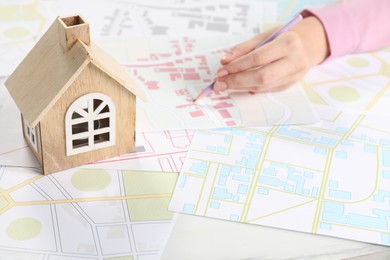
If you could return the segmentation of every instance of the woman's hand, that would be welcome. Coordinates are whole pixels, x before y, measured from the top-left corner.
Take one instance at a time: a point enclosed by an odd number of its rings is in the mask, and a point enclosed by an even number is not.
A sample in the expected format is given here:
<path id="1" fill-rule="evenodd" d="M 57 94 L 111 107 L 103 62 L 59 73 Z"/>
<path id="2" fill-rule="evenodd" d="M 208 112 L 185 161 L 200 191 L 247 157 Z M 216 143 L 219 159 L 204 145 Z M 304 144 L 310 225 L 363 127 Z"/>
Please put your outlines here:
<path id="1" fill-rule="evenodd" d="M 320 21 L 314 17 L 309 17 L 304 19 L 289 31 L 283 33 L 270 42 L 254 50 L 255 46 L 276 30 L 269 31 L 253 38 L 234 47 L 229 54 L 221 59 L 222 67 L 218 69 L 216 82 L 214 86 L 215 90 L 221 91 L 226 89 L 238 91 L 266 92 L 275 91 L 279 91 L 287 88 L 301 79 L 311 67 L 323 61 L 329 54 L 326 36 L 324 29 Z"/>

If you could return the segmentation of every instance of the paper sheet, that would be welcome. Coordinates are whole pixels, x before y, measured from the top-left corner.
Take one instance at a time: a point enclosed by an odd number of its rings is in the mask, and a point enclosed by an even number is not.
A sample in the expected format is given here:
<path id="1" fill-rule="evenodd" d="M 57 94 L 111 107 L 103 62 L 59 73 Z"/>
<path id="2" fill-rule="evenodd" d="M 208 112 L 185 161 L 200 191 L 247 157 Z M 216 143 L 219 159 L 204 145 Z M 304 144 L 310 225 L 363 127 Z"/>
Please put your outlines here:
<path id="1" fill-rule="evenodd" d="M 176 173 L 147 172 L 143 171 L 131 171 L 74 169 L 44 177 L 32 169 L 0 167 L 0 259 L 46 259 L 49 254 L 49 259 L 100 259 L 121 258 L 139 260 L 159 259 L 159 255 L 171 230 L 173 213 L 166 211 L 177 176 Z"/>
<path id="2" fill-rule="evenodd" d="M 276 11 L 276 4 L 268 1 L 261 2 L 254 0 L 249 0 L 187 1 L 166 0 L 162 1 L 156 0 L 141 1 L 137 0 L 127 1 L 93 1 L 93 9 L 90 1 L 64 0 L 58 2 L 55 10 L 64 14 L 82 13 L 92 26 L 93 24 L 92 36 L 118 37 L 148 35 L 195 36 L 202 35 L 202 36 L 254 34 L 260 32 L 260 28 L 261 24 L 275 23 Z"/>
<path id="3" fill-rule="evenodd" d="M 124 194 L 124 179 L 116 176 L 126 176 L 125 172 L 108 169 L 138 169 L 169 171 L 180 168 L 192 136 L 192 132 L 168 132 L 153 134 L 138 135 L 138 153 L 110 160 L 101 166 L 112 177 L 110 185 L 99 191 L 84 191 L 80 193 L 69 181 L 70 176 L 81 175 L 68 171 L 64 177 L 41 177 L 32 169 L 0 167 L 0 209 L 3 213 L 0 217 L 2 230 L 0 252 L 0 259 L 42 259 L 46 257 L 53 259 L 83 258 L 88 259 L 106 259 L 118 257 L 141 260 L 157 259 L 158 249 L 154 247 L 152 254 L 136 250 L 129 253 L 129 245 L 121 243 L 127 235 L 131 239 L 130 232 L 126 235 L 124 231 L 131 223 L 120 223 L 119 227 L 111 228 L 109 223 L 118 223 L 127 212 L 116 202 L 102 202 L 107 194 Z M 80 13 L 85 14 L 92 27 L 92 37 L 103 36 L 109 41 L 118 36 L 161 35 L 168 34 L 178 36 L 219 36 L 235 34 L 251 34 L 283 22 L 306 5 L 306 1 L 294 2 L 288 0 L 276 1 L 266 1 L 270 8 L 263 8 L 264 4 L 257 1 L 194 1 L 190 0 L 138 1 L 104 1 L 102 5 L 95 1 L 54 1 L 24 0 L 27 11 L 12 1 L 6 1 L 0 5 L 0 10 L 5 14 L 18 14 L 9 19 L 3 16 L 0 22 L 1 39 L 0 46 L 0 75 L 8 75 L 24 56 L 34 40 L 43 32 L 45 22 L 41 22 L 42 27 L 36 26 L 38 20 L 52 22 L 51 16 L 62 15 Z M 388 59 L 388 53 L 384 52 L 377 57 L 363 56 L 351 60 L 344 59 L 340 63 L 324 64 L 322 70 L 317 70 L 310 73 L 302 84 L 312 103 L 324 106 L 335 106 L 341 109 L 362 108 L 370 108 L 370 112 L 382 113 L 389 110 L 384 95 L 388 87 L 381 92 L 382 82 L 386 77 L 386 63 L 379 61 Z M 25 146 L 23 139 L 12 135 L 0 140 L 0 165 L 7 161 L 11 165 L 20 164 L 20 166 L 36 167 L 36 160 L 19 161 L 31 155 L 26 147 L 26 155 L 3 153 Z M 0 99 L 0 128 L 1 134 L 8 132 L 12 124 L 14 134 L 19 131 L 19 114 L 11 107 L 12 114 L 4 113 L 2 105 L 7 103 L 1 92 Z M 16 229 L 22 227 L 30 236 L 25 240 L 11 239 L 6 231 L 11 223 Z M 62 8 L 45 13 L 41 9 L 41 4 L 57 3 L 65 3 Z M 37 224 L 42 218 L 49 223 L 55 220 L 59 223 L 50 230 L 45 222 L 39 234 L 34 236 L 39 229 Z M 161 239 L 155 243 L 154 237 L 141 237 L 137 240 L 147 245 L 161 245 Z M 371 93 L 370 89 L 356 83 L 362 78 L 376 87 Z M 323 119 L 334 120 L 338 113 L 321 114 Z M 354 100 L 342 100 L 342 93 L 351 93 L 352 89 Z M 91 166 L 101 176 L 107 176 L 96 164 Z M 78 240 L 72 241 L 75 233 L 68 235 L 67 231 L 72 231 L 77 228 Z M 357 80 L 343 84 L 340 78 L 350 79 L 351 75 Z M 4 40 L 5 31 L 12 32 L 10 35 L 17 38 Z M 322 5 L 334 1 L 324 0 L 309 5 Z M 66 197 L 67 201 L 50 201 L 49 196 L 55 199 Z M 30 219 L 15 221 L 23 214 Z M 160 228 L 157 233 L 164 236 L 166 229 Z M 14 40 L 20 41 L 17 45 L 6 45 Z M 227 19 L 216 21 L 220 24 L 214 27 L 213 23 L 221 17 Z M 95 176 L 91 176 L 85 182 L 95 181 Z M 11 205 L 18 206 L 11 209 L 5 210 Z M 74 201 L 69 197 L 79 195 Z M 9 145 L 12 140 L 20 143 Z M 43 241 L 43 234 L 50 240 Z M 66 183 L 66 188 L 62 187 L 59 183 Z M 96 217 L 101 215 L 100 211 L 104 211 L 102 218 Z M 334 88 L 336 84 L 345 88 Z M 347 64 L 355 64 L 347 69 Z M 95 209 L 99 209 L 99 214 L 95 214 Z M 51 233 L 54 228 L 58 229 L 55 233 Z M 379 62 L 379 66 L 370 66 Z M 102 197 L 93 197 L 93 193 Z M 182 11 L 175 11 L 178 6 Z M 362 244 L 359 248 L 368 247 Z M 7 121 L 7 129 L 3 123 Z M 21 17 L 27 18 L 22 22 Z M 164 141 L 159 144 L 159 139 Z M 96 248 L 97 254 L 93 253 Z"/>
<path id="4" fill-rule="evenodd" d="M 373 53 L 348 56 L 313 70 L 304 80 L 312 102 L 319 104 L 316 109 L 322 121 L 318 124 L 309 126 L 279 126 L 263 128 L 225 129 L 217 131 L 200 131 L 194 136 L 191 148 L 183 167 L 169 209 L 180 212 L 229 220 L 339 237 L 385 245 L 390 245 L 390 235 L 388 228 L 390 217 L 390 149 L 390 117 L 382 111 L 390 111 L 390 82 L 387 71 L 381 68 L 387 67 L 390 57 L 388 49 Z"/>
<path id="5" fill-rule="evenodd" d="M 341 239 L 302 233 L 254 225 L 248 225 L 240 223 L 202 217 L 178 213 L 176 219 L 172 232 L 162 254 L 161 260 L 183 259 L 190 260 L 241 259 L 257 259 L 261 260 L 272 259 L 349 259 L 358 256 L 380 252 L 387 251 L 388 247 L 380 246 Z"/>
<path id="6" fill-rule="evenodd" d="M 0 76 L 10 75 L 16 67 L 22 60 L 54 19 L 55 15 L 52 11 L 53 5 L 53 1 L 25 0 L 23 1 L 2 1 L 0 4 L 0 11 L 1 15 L 0 24 Z"/>
<path id="7" fill-rule="evenodd" d="M 91 169 L 95 168 L 131 170 L 135 169 L 149 171 L 174 172 L 179 172 L 185 159 L 188 150 L 195 131 L 185 130 L 181 131 L 146 132 L 137 134 L 136 145 L 136 151 L 132 153 L 86 165 L 83 167 Z"/>
<path id="8" fill-rule="evenodd" d="M 95 1 L 95 8 L 91 9 L 89 3 L 85 2 L 72 5 L 72 1 L 59 1 L 56 9 L 65 12 L 74 12 L 76 6 L 92 26 L 92 39 L 102 46 L 104 50 L 116 58 L 121 64 L 126 65 L 130 74 L 149 97 L 149 103 L 139 101 L 137 107 L 137 130 L 142 131 L 176 129 L 201 129 L 236 126 L 313 123 L 317 121 L 312 109 L 298 86 L 292 88 L 285 92 L 259 95 L 217 93 L 196 103 L 191 102 L 193 98 L 211 82 L 219 65 L 219 60 L 227 49 L 260 31 L 260 24 L 271 24 L 275 22 L 276 4 L 271 2 L 243 1 L 233 1 L 200 2 L 190 1 L 178 2 L 167 1 L 163 7 L 158 2 L 150 1 L 148 3 L 115 1 L 109 4 L 104 1 Z M 139 35 L 171 35 L 155 38 L 151 37 L 140 38 Z M 194 37 L 198 35 L 211 37 L 200 39 Z M 235 37 L 228 35 L 245 35 Z"/>
<path id="9" fill-rule="evenodd" d="M 107 39 L 97 41 L 105 50 L 124 64 L 138 86 L 144 89 L 149 98 L 148 102 L 137 101 L 137 129 L 143 131 L 170 129 L 206 129 L 222 127 L 253 126 L 287 124 L 303 124 L 316 123 L 318 120 L 299 83 L 284 91 L 262 94 L 215 92 L 195 103 L 191 101 L 206 87 L 211 83 L 219 65 L 219 61 L 229 47 L 248 38 L 243 36 L 235 37 L 178 38 L 166 37 L 133 37 L 121 40 Z"/>
<path id="10" fill-rule="evenodd" d="M 390 129 L 378 128 L 381 118 L 342 113 L 332 126 L 325 124 L 314 127 L 297 127 L 287 126 L 268 129 L 249 129 L 214 131 L 199 131 L 195 136 L 180 175 L 170 207 L 174 211 L 234 221 L 268 226 L 339 237 L 385 245 L 390 245 L 388 227 L 390 207 L 390 170 L 390 151 L 387 145 L 379 144 L 390 142 Z M 337 126 L 334 133 L 325 132 L 331 127 Z M 377 145 L 367 140 L 378 140 Z"/>

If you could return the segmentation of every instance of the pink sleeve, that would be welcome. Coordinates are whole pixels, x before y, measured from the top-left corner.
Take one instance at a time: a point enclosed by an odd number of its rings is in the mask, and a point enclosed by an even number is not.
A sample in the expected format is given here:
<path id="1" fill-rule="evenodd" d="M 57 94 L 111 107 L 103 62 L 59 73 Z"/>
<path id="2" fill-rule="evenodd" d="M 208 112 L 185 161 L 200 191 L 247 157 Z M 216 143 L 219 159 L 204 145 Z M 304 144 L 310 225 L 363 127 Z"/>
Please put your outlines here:
<path id="1" fill-rule="evenodd" d="M 346 54 L 370 51 L 390 45 L 390 0 L 344 0 L 339 3 L 320 9 L 310 9 L 302 11 L 304 16 L 313 15 L 317 17 L 322 23 L 326 32 L 330 49 L 330 55 L 327 59 L 338 57 Z"/>

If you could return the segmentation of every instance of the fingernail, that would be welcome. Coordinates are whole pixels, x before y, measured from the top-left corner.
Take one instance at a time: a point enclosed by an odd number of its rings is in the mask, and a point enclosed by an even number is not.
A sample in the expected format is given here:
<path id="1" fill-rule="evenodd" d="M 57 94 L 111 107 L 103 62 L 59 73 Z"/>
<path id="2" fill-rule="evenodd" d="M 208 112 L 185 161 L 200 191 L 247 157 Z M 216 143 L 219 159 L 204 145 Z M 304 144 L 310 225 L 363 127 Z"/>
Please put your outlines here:
<path id="1" fill-rule="evenodd" d="M 229 56 L 227 54 L 225 57 L 224 55 L 221 59 L 221 61 L 222 63 L 227 61 Z"/>
<path id="2" fill-rule="evenodd" d="M 223 69 L 217 72 L 217 77 L 223 77 L 229 74 L 229 72 L 227 70 Z"/>
<path id="3" fill-rule="evenodd" d="M 221 61 L 223 61 L 227 59 L 234 54 L 233 53 L 232 51 L 228 51 L 225 55 L 225 57 L 224 55 L 221 59 Z"/>
<path id="4" fill-rule="evenodd" d="M 216 81 L 216 83 L 214 85 L 214 89 L 218 91 L 221 91 L 226 89 L 227 87 L 226 83 L 221 81 Z"/>

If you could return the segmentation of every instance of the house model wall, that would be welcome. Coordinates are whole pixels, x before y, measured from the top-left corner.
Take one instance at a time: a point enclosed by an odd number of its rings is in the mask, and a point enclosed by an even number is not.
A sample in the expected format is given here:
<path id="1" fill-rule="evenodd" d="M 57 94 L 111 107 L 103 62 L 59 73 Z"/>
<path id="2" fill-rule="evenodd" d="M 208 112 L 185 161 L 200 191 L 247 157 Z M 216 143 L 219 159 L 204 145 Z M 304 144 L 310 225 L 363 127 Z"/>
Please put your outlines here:
<path id="1" fill-rule="evenodd" d="M 125 70 L 112 58 L 90 41 L 89 26 L 81 16 L 58 17 L 51 26 L 5 83 L 7 88 L 21 112 L 24 136 L 35 156 L 42 166 L 43 174 L 47 174 L 120 155 L 134 151 L 135 145 L 135 126 L 136 96 L 146 101 L 146 96 L 136 86 Z"/>

